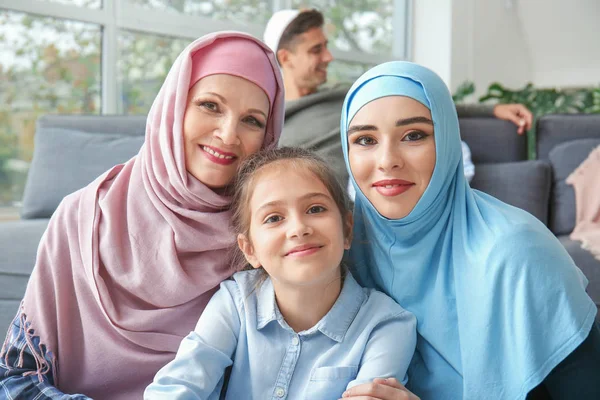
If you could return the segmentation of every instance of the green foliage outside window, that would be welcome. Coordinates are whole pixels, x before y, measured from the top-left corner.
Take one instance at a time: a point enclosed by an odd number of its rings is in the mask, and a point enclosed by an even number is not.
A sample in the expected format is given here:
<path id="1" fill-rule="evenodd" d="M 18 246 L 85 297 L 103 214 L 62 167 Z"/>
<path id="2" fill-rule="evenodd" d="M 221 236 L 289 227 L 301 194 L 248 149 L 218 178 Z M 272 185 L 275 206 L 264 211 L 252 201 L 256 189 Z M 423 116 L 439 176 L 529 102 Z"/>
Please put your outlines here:
<path id="1" fill-rule="evenodd" d="M 0 49 L 4 55 L 0 63 L 0 206 L 13 205 L 20 197 L 23 190 L 28 165 L 33 155 L 33 142 L 37 117 L 47 113 L 81 113 L 96 114 L 100 112 L 100 28 L 89 24 L 0 10 Z"/>
<path id="2" fill-rule="evenodd" d="M 200 16 L 225 21 L 230 21 L 244 24 L 251 23 L 265 25 L 272 14 L 273 7 L 272 1 L 258 0 L 212 0 L 208 1 L 196 0 L 126 0 L 128 3 L 148 9 L 163 11 L 191 16 Z"/>

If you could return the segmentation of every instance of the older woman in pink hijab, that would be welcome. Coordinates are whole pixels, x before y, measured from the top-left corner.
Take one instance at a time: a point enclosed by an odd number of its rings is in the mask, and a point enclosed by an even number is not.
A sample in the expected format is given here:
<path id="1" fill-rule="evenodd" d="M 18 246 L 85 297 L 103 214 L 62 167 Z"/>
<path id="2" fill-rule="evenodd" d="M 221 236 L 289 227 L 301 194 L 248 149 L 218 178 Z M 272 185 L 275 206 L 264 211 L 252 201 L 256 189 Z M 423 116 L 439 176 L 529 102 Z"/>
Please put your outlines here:
<path id="1" fill-rule="evenodd" d="M 156 372 L 174 357 L 180 342 L 194 327 L 206 304 L 220 283 L 234 272 L 228 262 L 227 252 L 235 240 L 229 230 L 230 217 L 228 187 L 235 175 L 238 164 L 250 154 L 276 145 L 282 128 L 284 100 L 282 80 L 274 56 L 265 45 L 248 35 L 234 32 L 221 32 L 203 37 L 190 44 L 175 61 L 149 113 L 144 144 L 136 157 L 108 171 L 86 187 L 66 197 L 54 214 L 38 250 L 36 263 L 21 307 L 0 353 L 0 392 L 11 398 L 109 399 L 114 400 L 140 398 Z"/>

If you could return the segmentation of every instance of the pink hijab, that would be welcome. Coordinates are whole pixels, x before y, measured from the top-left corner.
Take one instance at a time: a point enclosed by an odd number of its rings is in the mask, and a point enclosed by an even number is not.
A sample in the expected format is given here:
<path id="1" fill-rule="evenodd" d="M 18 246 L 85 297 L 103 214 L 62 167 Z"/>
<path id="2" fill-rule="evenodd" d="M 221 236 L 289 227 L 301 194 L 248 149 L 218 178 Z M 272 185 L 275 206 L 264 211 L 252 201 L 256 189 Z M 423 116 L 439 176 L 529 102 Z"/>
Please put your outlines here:
<path id="1" fill-rule="evenodd" d="M 124 164 L 114 167 L 85 188 L 65 198 L 53 216 L 39 247 L 35 266 L 23 301 L 22 320 L 38 336 L 58 368 L 54 376 L 57 387 L 66 393 L 82 393 L 96 399 L 141 399 L 144 390 L 158 370 L 173 358 L 183 337 L 193 329 L 205 306 L 221 281 L 233 274 L 226 253 L 235 240 L 229 229 L 229 198 L 213 192 L 187 172 L 185 166 L 182 126 L 189 88 L 202 77 L 218 73 L 235 75 L 252 81 L 268 94 L 271 105 L 263 149 L 275 146 L 282 130 L 284 107 L 283 83 L 273 54 L 265 45 L 249 35 L 236 32 L 220 32 L 202 37 L 188 46 L 175 61 L 148 115 L 145 142 L 138 155 Z M 37 355 L 40 375 L 48 371 L 48 366 L 41 356 Z"/>

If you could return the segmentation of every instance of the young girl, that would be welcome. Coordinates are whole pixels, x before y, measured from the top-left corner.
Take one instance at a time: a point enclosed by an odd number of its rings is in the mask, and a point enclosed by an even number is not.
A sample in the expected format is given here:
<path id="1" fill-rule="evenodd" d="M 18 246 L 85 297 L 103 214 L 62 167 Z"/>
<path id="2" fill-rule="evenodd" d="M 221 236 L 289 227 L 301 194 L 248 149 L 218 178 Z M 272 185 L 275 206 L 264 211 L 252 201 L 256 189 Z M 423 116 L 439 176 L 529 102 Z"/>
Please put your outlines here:
<path id="1" fill-rule="evenodd" d="M 221 391 L 225 369 L 233 364 L 226 394 L 227 399 L 257 399 L 278 398 L 339 399 L 347 388 L 380 377 L 392 377 L 405 382 L 407 369 L 416 345 L 416 318 L 382 293 L 361 288 L 341 264 L 342 257 L 351 240 L 352 219 L 345 193 L 326 164 L 308 151 L 294 148 L 282 148 L 263 152 L 250 157 L 241 167 L 232 204 L 234 210 L 233 225 L 238 234 L 239 249 L 252 268 L 235 274 L 232 280 L 223 282 L 201 316 L 195 329 L 182 342 L 174 360 L 160 370 L 145 392 L 145 399 L 218 399 Z"/>

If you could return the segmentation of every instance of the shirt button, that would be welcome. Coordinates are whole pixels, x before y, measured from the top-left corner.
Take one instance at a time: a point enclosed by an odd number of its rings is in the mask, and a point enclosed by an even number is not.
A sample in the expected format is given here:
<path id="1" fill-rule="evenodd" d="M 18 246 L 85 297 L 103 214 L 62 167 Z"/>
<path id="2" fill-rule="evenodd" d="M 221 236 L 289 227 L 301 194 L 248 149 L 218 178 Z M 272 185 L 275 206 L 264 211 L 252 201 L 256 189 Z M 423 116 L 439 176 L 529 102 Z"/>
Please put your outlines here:
<path id="1" fill-rule="evenodd" d="M 282 398 L 285 394 L 285 390 L 283 388 L 279 387 L 277 388 L 276 389 L 276 393 L 275 393 L 277 397 Z"/>
<path id="2" fill-rule="evenodd" d="M 295 346 L 297 346 L 299 343 L 300 342 L 298 337 L 294 336 L 292 339 L 292 344 Z"/>

